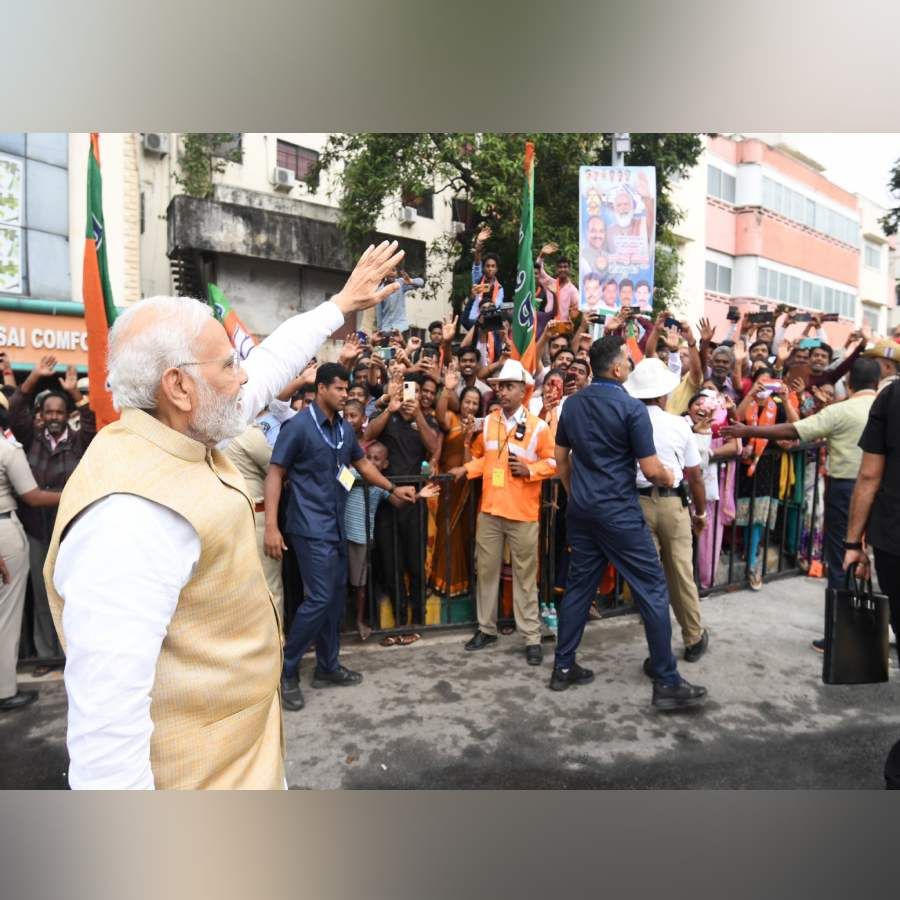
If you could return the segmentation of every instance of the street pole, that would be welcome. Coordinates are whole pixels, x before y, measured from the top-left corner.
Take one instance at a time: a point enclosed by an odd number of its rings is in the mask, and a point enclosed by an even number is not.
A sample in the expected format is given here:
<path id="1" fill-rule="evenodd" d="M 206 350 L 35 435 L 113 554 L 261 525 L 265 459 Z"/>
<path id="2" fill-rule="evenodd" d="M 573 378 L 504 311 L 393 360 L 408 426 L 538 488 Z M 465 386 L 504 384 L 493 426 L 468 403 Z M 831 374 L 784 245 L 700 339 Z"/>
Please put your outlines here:
<path id="1" fill-rule="evenodd" d="M 614 167 L 624 167 L 626 154 L 630 151 L 630 133 L 614 133 L 612 141 L 612 156 L 611 165 Z"/>

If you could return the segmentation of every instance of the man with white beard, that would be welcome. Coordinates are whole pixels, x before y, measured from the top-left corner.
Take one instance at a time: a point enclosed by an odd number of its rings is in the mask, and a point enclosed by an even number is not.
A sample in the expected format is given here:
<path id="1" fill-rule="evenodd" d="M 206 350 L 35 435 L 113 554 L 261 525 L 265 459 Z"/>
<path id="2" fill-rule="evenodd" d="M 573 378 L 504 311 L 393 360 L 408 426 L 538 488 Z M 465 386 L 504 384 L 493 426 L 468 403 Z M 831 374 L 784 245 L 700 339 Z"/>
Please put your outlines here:
<path id="1" fill-rule="evenodd" d="M 607 229 L 607 241 L 611 251 L 611 263 L 646 266 L 649 262 L 649 245 L 647 231 L 647 215 L 637 216 L 637 199 L 629 188 L 623 186 L 617 189 L 613 196 L 614 224 Z"/>
<path id="2" fill-rule="evenodd" d="M 122 419 L 102 429 L 68 482 L 62 497 L 44 572 L 55 623 L 67 655 L 69 781 L 72 788 L 284 788 L 280 695 L 280 627 L 256 549 L 254 507 L 241 474 L 216 446 L 241 433 L 248 423 L 307 363 L 323 340 L 343 325 L 345 315 L 374 306 L 396 289 L 395 283 L 379 290 L 381 279 L 404 255 L 386 242 L 364 253 L 342 291 L 314 310 L 286 321 L 241 363 L 222 325 L 211 317 L 209 307 L 195 300 L 161 297 L 141 301 L 119 316 L 109 336 L 109 386 Z"/>

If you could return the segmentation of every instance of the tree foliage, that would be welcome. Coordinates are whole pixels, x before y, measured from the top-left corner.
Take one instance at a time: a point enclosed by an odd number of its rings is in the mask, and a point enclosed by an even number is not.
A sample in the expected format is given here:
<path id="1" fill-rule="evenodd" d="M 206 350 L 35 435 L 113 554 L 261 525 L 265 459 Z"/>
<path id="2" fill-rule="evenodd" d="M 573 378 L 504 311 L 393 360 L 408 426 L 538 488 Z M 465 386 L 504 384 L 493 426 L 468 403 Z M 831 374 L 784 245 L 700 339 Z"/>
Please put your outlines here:
<path id="1" fill-rule="evenodd" d="M 493 234 L 485 249 L 499 254 L 501 261 L 501 280 L 512 281 L 518 237 L 524 146 L 526 139 L 535 143 L 535 196 L 534 235 L 535 249 L 551 239 L 574 261 L 578 256 L 578 167 L 609 164 L 611 135 L 595 133 L 406 133 L 332 134 L 308 180 L 312 189 L 316 189 L 324 172 L 331 171 L 339 176 L 341 226 L 348 244 L 356 251 L 369 241 L 378 219 L 392 202 L 399 205 L 401 196 L 433 190 L 436 204 L 446 197 L 467 199 L 473 212 L 461 234 L 444 236 L 431 244 L 430 257 L 436 264 L 429 272 L 429 285 L 433 293 L 448 270 L 454 271 L 454 306 L 468 291 L 468 272 L 474 235 L 483 224 L 491 225 Z M 677 257 L 666 250 L 676 248 L 672 229 L 682 217 L 668 196 L 674 179 L 684 176 L 698 159 L 702 145 L 697 135 L 672 133 L 632 133 L 628 166 L 655 165 L 657 172 L 657 304 L 669 302 L 675 295 L 678 274 Z"/>
<path id="2" fill-rule="evenodd" d="M 184 190 L 187 195 L 206 200 L 212 195 L 214 174 L 224 172 L 228 162 L 239 162 L 243 159 L 239 136 L 232 133 L 184 133 L 182 150 L 178 158 L 178 169 L 175 174 L 175 180 Z"/>
<path id="3" fill-rule="evenodd" d="M 888 187 L 891 192 L 893 197 L 898 200 L 898 205 L 892 208 L 881 221 L 882 226 L 887 235 L 892 235 L 897 234 L 900 229 L 900 158 L 898 158 L 893 167 Z"/>

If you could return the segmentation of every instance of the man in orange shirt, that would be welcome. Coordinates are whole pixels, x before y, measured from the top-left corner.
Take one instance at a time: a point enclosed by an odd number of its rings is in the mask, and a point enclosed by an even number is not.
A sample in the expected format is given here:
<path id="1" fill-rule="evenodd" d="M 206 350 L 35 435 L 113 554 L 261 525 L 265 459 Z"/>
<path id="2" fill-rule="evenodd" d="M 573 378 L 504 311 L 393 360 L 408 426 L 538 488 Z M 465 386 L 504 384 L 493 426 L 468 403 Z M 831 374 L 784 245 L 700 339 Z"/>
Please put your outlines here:
<path id="1" fill-rule="evenodd" d="M 472 445 L 472 461 L 449 472 L 457 477 L 483 478 L 482 496 L 476 535 L 478 631 L 466 645 L 466 650 L 479 650 L 497 642 L 497 609 L 501 566 L 505 541 L 509 548 L 513 572 L 513 602 L 517 629 L 525 638 L 527 664 L 540 665 L 542 658 L 537 581 L 541 481 L 555 474 L 554 443 L 546 423 L 528 411 L 523 404 L 527 386 L 534 382 L 519 361 L 507 360 L 495 379 L 490 379 L 502 407 L 485 419 L 483 430 Z"/>

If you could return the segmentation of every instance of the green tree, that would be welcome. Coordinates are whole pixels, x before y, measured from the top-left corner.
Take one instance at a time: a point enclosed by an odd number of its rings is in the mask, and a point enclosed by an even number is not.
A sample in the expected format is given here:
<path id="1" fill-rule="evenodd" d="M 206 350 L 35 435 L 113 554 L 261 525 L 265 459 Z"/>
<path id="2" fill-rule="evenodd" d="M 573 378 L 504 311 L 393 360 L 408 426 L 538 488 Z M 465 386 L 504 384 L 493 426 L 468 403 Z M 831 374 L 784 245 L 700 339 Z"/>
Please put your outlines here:
<path id="1" fill-rule="evenodd" d="M 175 174 L 175 180 L 184 190 L 187 195 L 202 199 L 208 198 L 212 195 L 214 174 L 224 172 L 228 162 L 242 162 L 242 154 L 240 133 L 184 133 L 182 151 L 178 158 L 178 170 Z"/>
<path id="2" fill-rule="evenodd" d="M 535 248 L 552 239 L 573 261 L 578 256 L 578 171 L 581 166 L 609 164 L 611 134 L 542 133 L 530 134 L 466 133 L 361 133 L 331 135 L 308 181 L 315 190 L 324 171 L 339 172 L 341 227 L 354 252 L 367 243 L 386 204 L 433 189 L 436 199 L 445 196 L 467 199 L 473 212 L 460 235 L 445 236 L 432 243 L 430 252 L 437 264 L 429 273 L 429 286 L 434 293 L 448 269 L 454 272 L 453 304 L 457 309 L 468 291 L 468 279 L 474 235 L 483 224 L 491 225 L 493 234 L 485 249 L 500 254 L 502 279 L 512 282 L 518 237 L 524 146 L 526 139 L 536 144 L 534 240 Z M 698 135 L 673 133 L 632 133 L 628 166 L 655 165 L 657 172 L 657 221 L 656 306 L 664 305 L 675 297 L 678 277 L 677 255 L 665 251 L 676 247 L 672 229 L 682 217 L 669 196 L 673 180 L 683 176 L 695 165 L 702 148 Z"/>
<path id="3" fill-rule="evenodd" d="M 887 235 L 892 235 L 897 234 L 900 229 L 900 202 L 898 202 L 898 205 L 892 208 L 881 221 L 882 226 Z M 900 159 L 899 157 L 893 167 L 888 187 L 891 192 L 893 197 L 900 201 Z"/>

